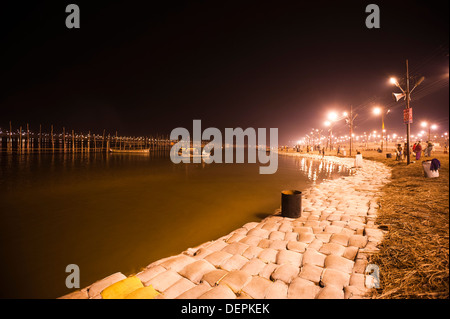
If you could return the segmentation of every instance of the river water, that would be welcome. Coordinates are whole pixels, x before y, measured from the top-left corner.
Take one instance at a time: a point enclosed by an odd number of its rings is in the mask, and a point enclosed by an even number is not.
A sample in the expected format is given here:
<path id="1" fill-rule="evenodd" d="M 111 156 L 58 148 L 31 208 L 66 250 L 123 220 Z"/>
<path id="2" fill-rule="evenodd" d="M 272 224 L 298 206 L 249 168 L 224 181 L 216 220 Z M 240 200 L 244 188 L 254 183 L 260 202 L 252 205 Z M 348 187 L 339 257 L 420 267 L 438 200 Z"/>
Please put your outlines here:
<path id="1" fill-rule="evenodd" d="M 350 173 L 344 167 L 311 159 L 279 156 L 277 173 L 270 175 L 259 175 L 259 164 L 173 164 L 165 153 L 147 155 L 86 153 L 82 154 L 36 154 L 22 155 L 0 154 L 0 288 L 0 298 L 55 298 L 71 292 L 65 285 L 67 264 L 79 265 L 81 288 L 118 271 L 128 276 L 156 260 L 179 253 L 186 249 L 227 234 L 248 222 L 259 221 L 280 207 L 281 191 L 285 189 L 296 189 L 301 191 L 322 180 L 335 178 Z"/>

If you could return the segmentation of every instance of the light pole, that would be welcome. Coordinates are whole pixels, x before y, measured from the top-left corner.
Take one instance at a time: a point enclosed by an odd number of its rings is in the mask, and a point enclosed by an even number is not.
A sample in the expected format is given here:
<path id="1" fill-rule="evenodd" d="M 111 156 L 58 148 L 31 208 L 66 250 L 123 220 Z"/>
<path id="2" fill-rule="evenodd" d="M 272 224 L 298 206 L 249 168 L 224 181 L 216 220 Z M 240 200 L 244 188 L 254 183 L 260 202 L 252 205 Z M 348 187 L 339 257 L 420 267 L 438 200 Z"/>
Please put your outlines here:
<path id="1" fill-rule="evenodd" d="M 431 141 L 431 129 L 435 130 L 436 128 L 437 130 L 437 126 L 436 124 L 428 125 L 429 124 L 425 121 L 424 120 L 421 124 L 422 127 L 427 128 L 428 126 L 428 141 Z"/>
<path id="2" fill-rule="evenodd" d="M 350 108 L 350 113 L 345 112 L 344 111 L 342 116 L 340 118 L 336 112 L 330 112 L 328 115 L 328 121 L 324 122 L 325 126 L 330 126 L 329 133 L 330 131 L 330 152 L 331 150 L 331 130 L 335 123 L 343 119 L 345 119 L 347 124 L 349 125 L 350 131 L 350 157 L 352 152 L 353 132 L 353 122 L 355 118 L 356 118 L 358 114 L 354 114 L 353 112 L 352 105 Z"/>
<path id="3" fill-rule="evenodd" d="M 449 142 L 448 135 L 448 133 L 446 132 L 444 133 L 445 139 L 444 137 L 445 142 L 444 149 L 444 154 L 447 154 L 448 152 L 447 150 Z"/>
<path id="4" fill-rule="evenodd" d="M 384 107 L 376 107 L 373 109 L 373 113 L 376 115 L 380 115 L 381 113 L 382 125 L 382 131 L 381 146 L 381 150 L 383 150 L 383 145 L 384 137 L 386 134 L 386 152 L 387 150 L 387 144 L 388 144 L 386 131 L 385 129 L 384 118 L 390 111 L 390 109 L 386 110 L 385 109 Z"/>
<path id="5" fill-rule="evenodd" d="M 332 148 L 331 144 L 332 142 L 331 137 L 332 139 L 332 126 L 333 128 L 332 122 L 329 121 L 325 121 L 324 124 L 327 127 L 331 127 L 327 130 L 329 131 L 329 136 L 327 141 L 327 145 L 328 144 L 326 148 L 328 148 L 328 145 L 331 153 Z"/>
<path id="6" fill-rule="evenodd" d="M 353 110 L 351 105 L 350 107 L 350 113 L 345 112 L 342 114 L 346 117 L 346 121 L 349 126 L 350 130 L 350 145 L 349 154 L 351 157 L 352 153 L 353 135 L 353 123 L 358 114 L 353 114 Z"/>
<path id="7" fill-rule="evenodd" d="M 368 144 L 367 136 L 366 132 L 364 132 L 364 136 L 365 146 L 366 151 L 367 150 Z"/>
<path id="8" fill-rule="evenodd" d="M 313 147 L 314 146 L 318 146 L 320 151 L 321 139 L 321 133 L 324 131 L 321 129 L 315 129 L 313 128 L 311 133 L 312 135 L 313 136 L 318 135 L 318 137 L 314 137 L 317 139 L 317 143 L 314 143 Z"/>
<path id="9" fill-rule="evenodd" d="M 403 93 L 393 93 L 394 98 L 397 102 L 404 97 L 406 104 L 404 111 L 404 122 L 406 125 L 406 136 L 407 142 L 406 140 L 407 146 L 405 153 L 407 157 L 407 165 L 411 164 L 410 163 L 410 125 L 412 122 L 412 110 L 410 107 L 410 96 L 413 91 L 424 79 L 422 76 L 416 83 L 412 90 L 409 89 L 410 84 L 408 60 L 406 60 L 406 90 L 403 89 L 395 78 L 390 78 L 390 82 L 398 87 Z"/>
<path id="10" fill-rule="evenodd" d="M 332 111 L 333 112 L 329 112 L 327 118 L 328 116 L 328 121 L 327 121 L 323 124 L 328 127 L 329 125 L 329 139 L 330 153 L 332 150 L 332 129 L 335 124 L 339 119 L 339 118 L 336 112 Z"/>

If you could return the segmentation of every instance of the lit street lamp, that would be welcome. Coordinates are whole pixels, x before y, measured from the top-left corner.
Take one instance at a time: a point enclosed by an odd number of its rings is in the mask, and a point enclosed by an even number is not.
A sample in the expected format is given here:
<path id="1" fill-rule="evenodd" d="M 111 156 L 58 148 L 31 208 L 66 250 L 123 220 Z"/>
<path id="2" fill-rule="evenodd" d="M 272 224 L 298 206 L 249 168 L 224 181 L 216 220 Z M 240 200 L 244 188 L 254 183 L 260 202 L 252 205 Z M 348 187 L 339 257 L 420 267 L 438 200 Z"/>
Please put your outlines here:
<path id="1" fill-rule="evenodd" d="M 406 147 L 405 154 L 407 158 L 407 165 L 411 164 L 410 163 L 410 125 L 412 122 L 412 110 L 410 107 L 410 102 L 411 98 L 410 96 L 413 91 L 424 79 L 422 76 L 416 83 L 412 90 L 410 90 L 410 84 L 409 73 L 408 60 L 406 60 L 406 90 L 403 89 L 395 78 L 390 78 L 390 82 L 398 87 L 403 93 L 392 93 L 397 103 L 400 99 L 404 98 L 406 102 L 404 113 L 404 122 L 406 125 L 407 132 L 406 136 L 406 143 L 407 143 Z"/>
<path id="2" fill-rule="evenodd" d="M 435 130 L 436 128 L 437 130 L 437 126 L 436 124 L 428 125 L 429 124 L 425 121 L 424 120 L 421 124 L 421 126 L 425 128 L 428 127 L 428 141 L 431 141 L 431 129 Z"/>
<path id="3" fill-rule="evenodd" d="M 376 107 L 373 109 L 373 113 L 376 115 L 380 115 L 381 113 L 382 125 L 382 129 L 381 146 L 381 150 L 383 150 L 383 145 L 384 135 L 386 135 L 386 152 L 388 145 L 387 134 L 385 134 L 386 130 L 385 129 L 384 118 L 390 111 L 390 109 L 389 108 L 386 112 L 384 108 L 385 107 Z"/>
<path id="4" fill-rule="evenodd" d="M 325 121 L 324 124 L 326 127 L 330 127 L 328 131 L 329 131 L 329 137 L 327 141 L 327 145 L 328 143 L 329 144 L 330 152 L 332 149 L 332 128 L 333 126 L 331 121 Z M 328 148 L 328 145 L 327 146 L 326 148 Z"/>
<path id="5" fill-rule="evenodd" d="M 353 131 L 353 124 L 354 120 L 358 115 L 359 114 L 354 114 L 353 111 L 352 106 L 350 106 L 350 114 L 349 114 L 346 112 L 344 112 L 344 116 L 346 117 L 346 121 L 349 126 L 350 130 L 350 150 L 349 154 L 351 157 L 352 153 L 353 137 L 354 136 Z"/>
<path id="6" fill-rule="evenodd" d="M 339 117 L 339 116 L 336 112 L 332 111 L 330 112 L 329 112 L 327 116 L 328 120 L 324 122 L 325 127 L 329 127 L 329 140 L 330 152 L 332 149 L 332 130 L 334 125 L 339 121 L 345 118 L 346 115 L 347 117 L 347 113 L 345 112 L 344 112 L 342 117 Z"/>
<path id="7" fill-rule="evenodd" d="M 329 133 L 330 131 L 330 152 L 331 150 L 331 130 L 334 124 L 335 123 L 341 120 L 345 119 L 347 124 L 348 126 L 349 124 L 350 132 L 350 150 L 349 154 L 351 157 L 352 153 L 352 147 L 354 134 L 353 133 L 353 123 L 358 114 L 354 114 L 353 112 L 352 105 L 350 108 L 350 113 L 344 111 L 341 117 L 340 118 L 336 112 L 330 112 L 328 115 L 328 120 L 330 120 L 324 123 L 325 126 L 330 126 Z"/>

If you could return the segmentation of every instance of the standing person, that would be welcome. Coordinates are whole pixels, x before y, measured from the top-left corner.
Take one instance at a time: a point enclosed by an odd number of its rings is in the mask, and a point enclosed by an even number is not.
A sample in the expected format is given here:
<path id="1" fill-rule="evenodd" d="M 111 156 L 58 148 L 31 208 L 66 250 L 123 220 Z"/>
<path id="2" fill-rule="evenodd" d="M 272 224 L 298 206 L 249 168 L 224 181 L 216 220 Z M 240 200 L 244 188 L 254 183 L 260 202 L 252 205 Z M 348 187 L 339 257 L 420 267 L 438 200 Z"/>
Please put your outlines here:
<path id="1" fill-rule="evenodd" d="M 398 152 L 398 156 L 397 160 L 402 161 L 403 161 L 403 149 L 401 145 L 402 144 L 398 144 L 397 150 Z"/>
<path id="2" fill-rule="evenodd" d="M 337 155 L 341 154 L 340 153 L 340 144 L 337 149 Z"/>
<path id="3" fill-rule="evenodd" d="M 325 155 L 325 147 L 322 147 L 322 152 L 321 150 L 322 154 L 322 159 Z"/>
<path id="4" fill-rule="evenodd" d="M 424 154 L 422 154 L 426 157 L 430 156 L 429 155 L 429 141 L 426 141 L 424 148 Z"/>
<path id="5" fill-rule="evenodd" d="M 416 148 L 417 142 L 413 144 L 415 145 L 412 146 L 412 150 L 415 154 L 415 150 Z"/>
<path id="6" fill-rule="evenodd" d="M 432 142 L 430 141 L 428 141 L 427 144 L 427 153 L 428 155 L 426 156 L 430 157 L 431 155 L 432 149 L 433 151 L 433 146 L 434 146 Z"/>
<path id="7" fill-rule="evenodd" d="M 420 143 L 420 140 L 416 145 L 415 150 L 416 156 L 416 160 L 420 160 L 421 155 L 422 151 L 422 147 Z"/>

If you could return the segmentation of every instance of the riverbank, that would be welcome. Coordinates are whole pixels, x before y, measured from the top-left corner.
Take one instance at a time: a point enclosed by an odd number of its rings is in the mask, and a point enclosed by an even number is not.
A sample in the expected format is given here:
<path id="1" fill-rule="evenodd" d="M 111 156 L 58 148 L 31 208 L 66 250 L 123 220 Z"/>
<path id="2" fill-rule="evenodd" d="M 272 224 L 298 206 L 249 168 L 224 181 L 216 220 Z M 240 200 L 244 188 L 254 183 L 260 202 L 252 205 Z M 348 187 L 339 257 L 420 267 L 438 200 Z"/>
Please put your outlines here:
<path id="1" fill-rule="evenodd" d="M 120 273 L 114 274 L 87 287 L 61 298 L 83 299 L 120 298 L 156 298 L 160 299 L 187 298 L 256 298 L 290 298 L 294 299 L 315 298 L 360 298 L 367 297 L 376 277 L 365 274 L 369 256 L 378 250 L 377 246 L 385 233 L 374 224 L 382 187 L 389 181 L 390 169 L 381 163 L 364 160 L 362 167 L 355 170 L 353 175 L 323 182 L 303 192 L 301 217 L 294 219 L 281 217 L 279 212 L 259 222 L 251 222 L 221 238 L 187 250 L 180 254 L 156 261 L 134 276 L 126 277 Z M 352 167 L 355 159 L 326 156 L 325 162 L 332 161 Z M 302 156 L 320 159 L 320 156 L 295 153 L 290 153 L 286 156 Z"/>
<path id="2" fill-rule="evenodd" d="M 441 152 L 432 154 L 430 158 L 423 158 L 408 165 L 404 162 L 396 161 L 376 152 L 362 152 L 364 157 L 384 164 L 392 168 L 391 182 L 384 186 L 382 190 L 386 195 L 381 198 L 381 206 L 376 223 L 389 231 L 379 246 L 380 252 L 371 258 L 371 262 L 379 265 L 381 274 L 381 289 L 374 292 L 374 298 L 449 298 L 449 156 Z M 425 178 L 422 167 L 422 160 L 429 160 L 437 157 L 441 164 L 438 178 Z"/>
<path id="3" fill-rule="evenodd" d="M 449 299 L 449 156 L 442 151 L 433 152 L 430 157 L 423 157 L 418 161 L 412 156 L 410 165 L 406 165 L 406 161 L 396 161 L 394 153 L 392 158 L 387 158 L 385 152 L 367 151 L 361 150 L 361 154 L 366 159 L 382 163 L 392 169 L 391 181 L 382 188 L 383 196 L 380 200 L 380 207 L 375 224 L 388 231 L 382 242 L 378 245 L 379 251 L 370 257 L 370 262 L 379 266 L 380 270 L 380 288 L 372 291 L 372 298 L 391 299 L 421 298 L 428 299 Z M 437 157 L 441 164 L 438 178 L 425 178 L 421 161 L 430 160 Z M 325 153 L 336 155 L 335 151 Z"/>

